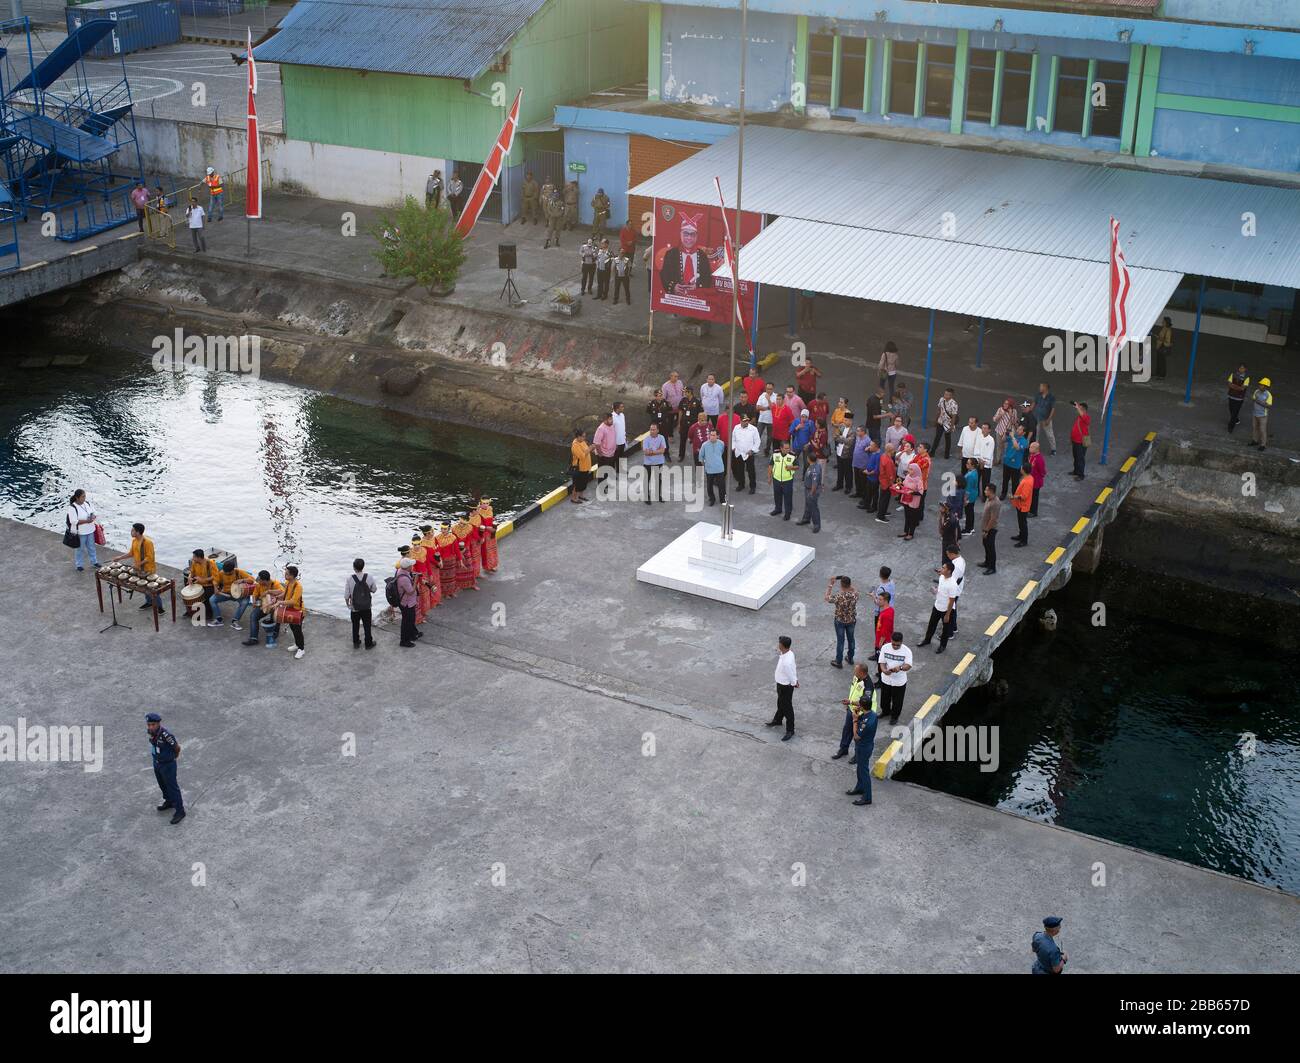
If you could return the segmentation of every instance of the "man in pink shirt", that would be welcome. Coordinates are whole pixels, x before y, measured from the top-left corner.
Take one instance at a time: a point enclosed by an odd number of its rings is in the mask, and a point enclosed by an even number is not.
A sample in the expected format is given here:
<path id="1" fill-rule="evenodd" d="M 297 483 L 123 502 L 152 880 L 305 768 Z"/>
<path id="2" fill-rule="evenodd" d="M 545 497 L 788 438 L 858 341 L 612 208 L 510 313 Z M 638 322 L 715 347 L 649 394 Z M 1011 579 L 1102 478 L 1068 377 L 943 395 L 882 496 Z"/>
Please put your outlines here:
<path id="1" fill-rule="evenodd" d="M 593 436 L 592 445 L 597 457 L 598 468 L 615 468 L 616 438 L 617 434 L 613 421 L 613 412 L 607 412 L 601 423 L 596 429 Z"/>
<path id="2" fill-rule="evenodd" d="M 802 411 L 806 409 L 806 405 L 802 399 L 796 393 L 794 385 L 787 385 L 784 398 L 786 407 L 791 411 L 792 420 L 797 421 Z"/>
<path id="3" fill-rule="evenodd" d="M 140 232 L 144 232 L 144 227 L 147 205 L 150 197 L 147 189 L 143 181 L 138 181 L 130 194 L 131 203 L 135 209 Z"/>
<path id="4" fill-rule="evenodd" d="M 679 378 L 678 371 L 671 371 L 668 379 L 661 388 L 664 400 L 669 404 L 675 416 L 684 394 L 684 385 Z"/>

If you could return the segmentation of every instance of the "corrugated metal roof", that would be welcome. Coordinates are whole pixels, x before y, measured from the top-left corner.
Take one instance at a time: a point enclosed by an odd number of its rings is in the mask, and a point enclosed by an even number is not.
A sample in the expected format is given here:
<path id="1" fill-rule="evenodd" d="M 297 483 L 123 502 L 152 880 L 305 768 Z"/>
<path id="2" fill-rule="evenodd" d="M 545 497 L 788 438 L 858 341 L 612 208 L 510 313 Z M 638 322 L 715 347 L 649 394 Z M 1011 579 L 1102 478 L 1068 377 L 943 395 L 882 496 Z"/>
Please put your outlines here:
<path id="1" fill-rule="evenodd" d="M 932 237 L 919 237 L 785 217 L 779 219 L 741 249 L 740 271 L 743 280 L 911 306 L 1092 335 L 1105 335 L 1108 327 L 1108 263 L 963 244 Z M 1145 337 L 1182 279 L 1180 273 L 1130 267 L 1129 324 L 1131 336 Z"/>
<path id="2" fill-rule="evenodd" d="M 254 50 L 258 61 L 469 79 L 483 72 L 547 0 L 369 0 L 348 3 L 341 0 L 300 0 L 282 22 L 276 35 Z"/>
<path id="3" fill-rule="evenodd" d="M 1108 258 L 1109 218 L 1113 213 L 1121 221 L 1121 239 L 1129 266 L 1300 288 L 1300 190 L 858 137 L 754 125 L 746 130 L 743 207 L 748 210 L 914 236 L 943 237 L 946 222 L 955 226 L 955 237 L 943 246 L 966 244 L 1105 262 Z M 734 205 L 737 137 L 733 135 L 630 190 L 630 194 L 709 204 L 717 202 L 713 177 L 720 176 L 728 204 Z M 1253 214 L 1256 236 L 1242 235 L 1246 213 Z"/>

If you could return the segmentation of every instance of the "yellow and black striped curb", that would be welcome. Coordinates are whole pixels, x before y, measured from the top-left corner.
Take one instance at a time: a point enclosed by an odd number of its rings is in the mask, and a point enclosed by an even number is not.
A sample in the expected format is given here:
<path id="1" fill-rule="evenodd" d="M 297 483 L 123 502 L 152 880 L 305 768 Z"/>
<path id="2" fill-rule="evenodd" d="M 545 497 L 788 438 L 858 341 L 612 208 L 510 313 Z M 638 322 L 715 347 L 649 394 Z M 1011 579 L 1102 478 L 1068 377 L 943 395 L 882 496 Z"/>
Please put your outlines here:
<path id="1" fill-rule="evenodd" d="M 922 707 L 906 726 L 911 733 L 910 740 L 894 739 L 876 760 L 872 770 L 875 777 L 881 779 L 892 776 L 906 764 L 915 748 L 919 747 L 928 728 L 937 724 L 947 710 L 971 687 L 996 648 L 1007 638 L 1037 599 L 1048 592 L 1055 577 L 1077 554 L 1091 534 L 1111 520 L 1142 470 L 1149 464 L 1154 450 L 1155 432 L 1149 432 L 1124 462 L 1109 484 L 1102 489 L 1086 512 L 1076 520 L 1062 541 L 1045 556 L 1043 570 L 1037 577 L 1027 580 L 1016 594 L 1012 603 L 989 624 L 980 643 L 957 661 L 942 689 L 928 697 Z"/>

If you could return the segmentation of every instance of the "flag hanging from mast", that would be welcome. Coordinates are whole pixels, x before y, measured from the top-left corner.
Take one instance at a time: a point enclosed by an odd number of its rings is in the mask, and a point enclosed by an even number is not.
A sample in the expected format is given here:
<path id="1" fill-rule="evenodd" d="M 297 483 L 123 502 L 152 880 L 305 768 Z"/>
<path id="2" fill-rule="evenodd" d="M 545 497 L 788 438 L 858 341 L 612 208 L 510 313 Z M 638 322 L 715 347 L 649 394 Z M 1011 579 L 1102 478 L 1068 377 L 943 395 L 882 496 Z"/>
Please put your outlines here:
<path id="1" fill-rule="evenodd" d="M 260 219 L 262 215 L 262 192 L 260 180 L 260 142 L 256 107 L 257 77 L 250 27 L 247 31 L 247 66 L 248 74 L 247 91 L 247 124 L 246 217 Z"/>
<path id="2" fill-rule="evenodd" d="M 455 228 L 463 240 L 472 229 L 498 180 L 506 157 L 511 149 L 517 126 L 522 98 L 522 88 L 519 88 L 506 120 L 493 148 L 480 172 L 464 209 Z"/>
<path id="3" fill-rule="evenodd" d="M 1119 240 L 1119 221 L 1112 216 L 1110 220 L 1109 300 L 1108 343 L 1102 406 L 1102 414 L 1106 412 L 1110 404 L 1119 370 L 1121 352 L 1128 340 L 1127 327 L 1127 300 L 1130 288 L 1130 280 L 1125 258 Z"/>
<path id="4" fill-rule="evenodd" d="M 753 354 L 753 338 L 745 318 L 744 303 L 739 297 L 740 283 L 736 273 L 734 248 L 731 229 L 727 214 L 727 209 L 719 178 L 715 176 L 715 185 L 718 192 L 724 228 L 724 247 L 726 267 L 733 287 L 733 300 L 737 324 L 744 335 L 749 353 Z"/>

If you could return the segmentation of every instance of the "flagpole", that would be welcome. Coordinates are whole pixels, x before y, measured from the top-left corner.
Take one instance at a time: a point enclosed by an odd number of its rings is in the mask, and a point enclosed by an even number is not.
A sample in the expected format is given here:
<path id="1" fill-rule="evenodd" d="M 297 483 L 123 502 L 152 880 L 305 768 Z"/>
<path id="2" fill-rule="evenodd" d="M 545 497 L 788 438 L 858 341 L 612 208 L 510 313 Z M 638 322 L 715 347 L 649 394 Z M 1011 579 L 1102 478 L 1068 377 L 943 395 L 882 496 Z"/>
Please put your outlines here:
<path id="1" fill-rule="evenodd" d="M 741 0 L 741 42 L 739 97 L 739 123 L 736 186 L 735 230 L 732 240 L 731 280 L 733 291 L 733 310 L 731 318 L 728 402 L 724 413 L 728 426 L 728 442 L 725 449 L 724 485 L 731 485 L 732 435 L 736 427 L 731 420 L 735 405 L 736 353 L 737 323 L 739 312 L 739 256 L 740 252 L 744 132 L 745 126 L 745 104 L 747 43 L 747 0 Z M 724 526 L 730 539 L 733 525 L 734 503 L 724 503 L 728 508 L 724 518 Z"/>
<path id="2" fill-rule="evenodd" d="M 1100 460 L 1101 465 L 1107 465 L 1107 458 L 1111 424 L 1111 416 L 1115 403 L 1114 389 L 1111 398 L 1106 408 L 1102 448 Z"/>

